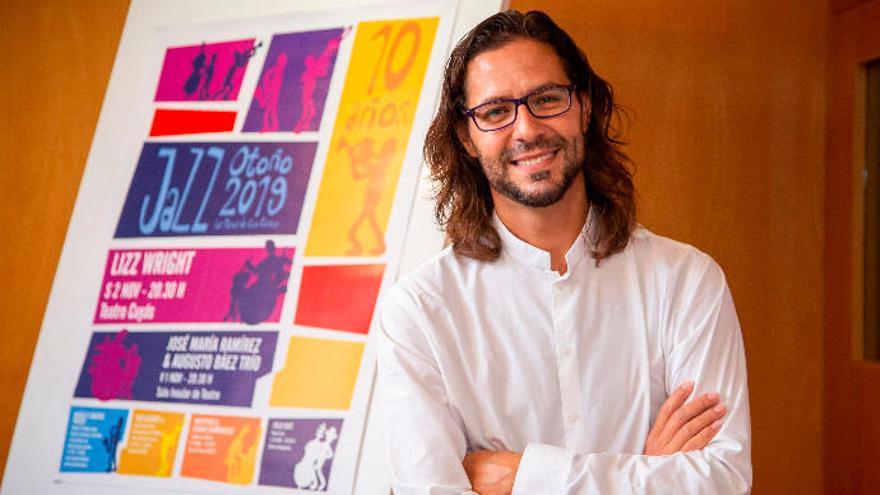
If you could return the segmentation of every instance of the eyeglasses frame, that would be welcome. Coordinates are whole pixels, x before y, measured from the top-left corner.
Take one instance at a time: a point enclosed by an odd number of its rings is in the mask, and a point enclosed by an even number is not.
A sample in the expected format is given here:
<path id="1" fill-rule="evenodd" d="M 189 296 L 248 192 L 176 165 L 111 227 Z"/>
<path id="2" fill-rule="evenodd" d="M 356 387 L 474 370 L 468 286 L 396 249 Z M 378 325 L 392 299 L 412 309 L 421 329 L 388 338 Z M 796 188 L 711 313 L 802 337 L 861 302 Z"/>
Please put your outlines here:
<path id="1" fill-rule="evenodd" d="M 518 109 L 520 105 L 524 105 L 532 116 L 539 119 L 546 119 L 556 117 L 565 113 L 571 109 L 572 99 L 572 94 L 576 89 L 576 85 L 573 83 L 566 85 L 550 85 L 539 88 L 519 98 L 501 98 L 486 102 L 480 104 L 463 110 L 464 115 L 469 116 L 477 128 L 482 132 L 495 132 L 500 131 L 509 127 L 515 123 L 518 116 Z M 568 104 L 565 109 L 555 114 L 542 116 L 536 115 L 527 102 L 530 97 L 548 90 L 562 88 L 567 90 L 568 94 Z M 487 105 L 502 103 L 510 102 L 514 104 L 514 117 L 509 123 L 497 128 L 489 129 L 483 129 L 477 121 L 475 111 L 480 108 Z"/>

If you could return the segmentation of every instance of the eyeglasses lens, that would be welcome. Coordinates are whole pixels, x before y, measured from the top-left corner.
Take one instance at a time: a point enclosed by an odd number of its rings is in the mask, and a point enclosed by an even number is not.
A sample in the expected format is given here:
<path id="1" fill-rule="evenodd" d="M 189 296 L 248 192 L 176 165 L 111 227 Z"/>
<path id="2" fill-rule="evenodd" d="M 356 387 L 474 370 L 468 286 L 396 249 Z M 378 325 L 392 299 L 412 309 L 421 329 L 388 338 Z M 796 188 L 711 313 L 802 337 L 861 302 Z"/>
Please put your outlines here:
<path id="1" fill-rule="evenodd" d="M 554 116 L 566 111 L 570 104 L 570 94 L 568 88 L 555 87 L 530 95 L 526 100 L 526 104 L 534 116 L 541 117 L 549 117 Z"/>

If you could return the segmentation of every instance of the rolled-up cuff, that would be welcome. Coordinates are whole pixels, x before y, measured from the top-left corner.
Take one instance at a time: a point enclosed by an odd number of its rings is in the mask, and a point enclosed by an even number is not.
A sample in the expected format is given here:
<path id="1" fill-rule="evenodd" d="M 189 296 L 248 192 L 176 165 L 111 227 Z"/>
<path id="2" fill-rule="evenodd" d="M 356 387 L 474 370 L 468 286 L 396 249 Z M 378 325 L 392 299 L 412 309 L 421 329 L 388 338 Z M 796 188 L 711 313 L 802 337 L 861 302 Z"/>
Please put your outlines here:
<path id="1" fill-rule="evenodd" d="M 573 460 L 573 453 L 564 449 L 549 445 L 536 443 L 528 443 L 523 454 L 516 474 L 512 491 L 512 495 L 564 495 Z"/>

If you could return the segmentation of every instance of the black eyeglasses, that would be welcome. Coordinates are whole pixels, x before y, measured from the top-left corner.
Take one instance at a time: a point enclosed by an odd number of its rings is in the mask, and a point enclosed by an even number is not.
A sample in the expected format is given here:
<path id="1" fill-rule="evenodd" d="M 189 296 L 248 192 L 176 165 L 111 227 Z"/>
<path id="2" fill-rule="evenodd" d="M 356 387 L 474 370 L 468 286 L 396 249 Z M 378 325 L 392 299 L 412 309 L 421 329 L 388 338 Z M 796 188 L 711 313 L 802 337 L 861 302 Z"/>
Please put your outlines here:
<path id="1" fill-rule="evenodd" d="M 464 114 L 471 118 L 478 129 L 484 132 L 498 131 L 512 125 L 517 118 L 519 105 L 525 105 L 533 116 L 537 118 L 551 118 L 564 113 L 571 108 L 571 94 L 575 88 L 574 84 L 547 86 L 536 90 L 520 98 L 504 99 L 499 99 L 481 104 L 464 110 Z"/>

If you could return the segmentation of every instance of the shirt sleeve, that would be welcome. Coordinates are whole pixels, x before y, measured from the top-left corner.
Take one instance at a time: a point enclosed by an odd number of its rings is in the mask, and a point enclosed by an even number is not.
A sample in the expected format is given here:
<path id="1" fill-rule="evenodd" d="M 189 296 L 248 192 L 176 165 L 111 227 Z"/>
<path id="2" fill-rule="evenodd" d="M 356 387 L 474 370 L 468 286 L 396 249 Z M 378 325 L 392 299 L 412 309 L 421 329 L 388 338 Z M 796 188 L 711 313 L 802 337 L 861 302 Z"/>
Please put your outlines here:
<path id="1" fill-rule="evenodd" d="M 442 377 L 434 359 L 424 332 L 427 328 L 419 299 L 411 292 L 396 285 L 383 299 L 379 315 L 378 376 L 379 399 L 383 417 L 390 460 L 393 491 L 395 495 L 416 495 L 477 494 L 473 491 L 462 464 L 466 451 L 466 438 L 460 416 L 450 407 Z"/>
<path id="2" fill-rule="evenodd" d="M 722 421 L 722 428 L 706 448 L 700 450 L 663 456 L 651 456 L 610 452 L 580 453 L 549 445 L 529 443 L 524 451 L 513 488 L 513 495 L 657 494 L 682 493 L 716 494 L 744 494 L 750 492 L 752 478 L 751 455 L 751 439 L 745 358 L 741 332 L 731 295 L 720 267 L 707 257 L 698 276 L 685 278 L 670 289 L 667 323 L 663 340 L 666 370 L 667 395 L 679 384 L 690 379 L 695 382 L 695 395 L 717 391 L 728 411 Z"/>

